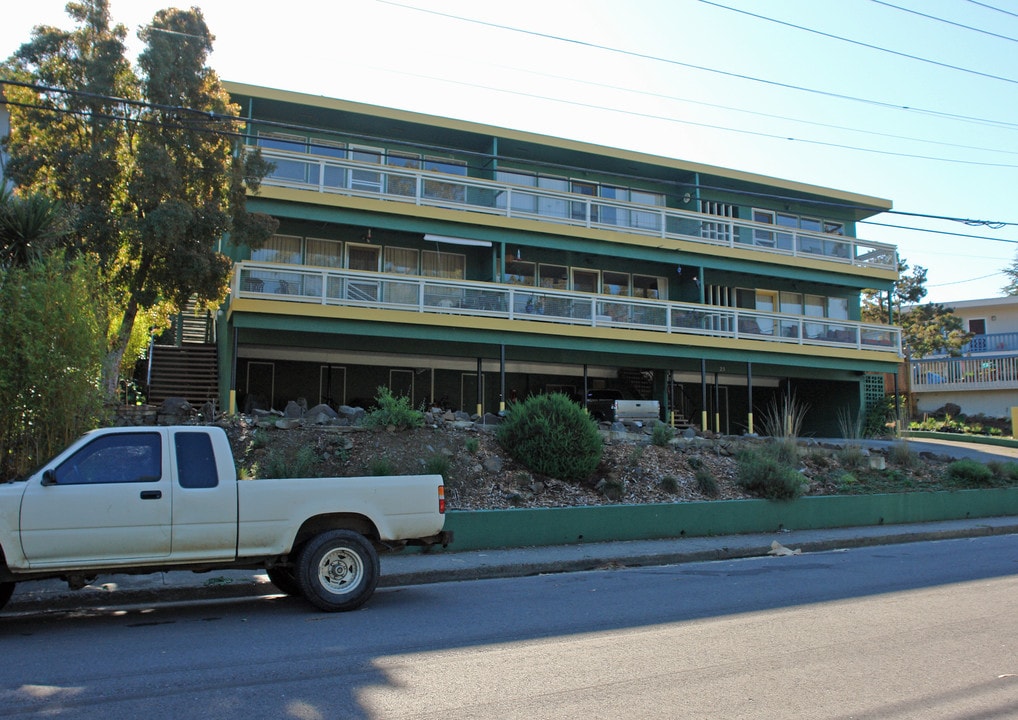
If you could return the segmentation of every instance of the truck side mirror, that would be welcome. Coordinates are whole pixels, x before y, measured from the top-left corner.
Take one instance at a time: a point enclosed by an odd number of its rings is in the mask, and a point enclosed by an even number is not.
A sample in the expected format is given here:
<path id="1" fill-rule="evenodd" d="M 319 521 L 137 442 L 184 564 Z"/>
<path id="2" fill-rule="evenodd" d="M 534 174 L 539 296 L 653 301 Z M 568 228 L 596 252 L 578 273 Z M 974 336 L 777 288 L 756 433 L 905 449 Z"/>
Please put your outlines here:
<path id="1" fill-rule="evenodd" d="M 41 484 L 43 486 L 52 486 L 58 484 L 57 481 L 54 470 L 52 469 L 46 469 L 43 474 Z"/>

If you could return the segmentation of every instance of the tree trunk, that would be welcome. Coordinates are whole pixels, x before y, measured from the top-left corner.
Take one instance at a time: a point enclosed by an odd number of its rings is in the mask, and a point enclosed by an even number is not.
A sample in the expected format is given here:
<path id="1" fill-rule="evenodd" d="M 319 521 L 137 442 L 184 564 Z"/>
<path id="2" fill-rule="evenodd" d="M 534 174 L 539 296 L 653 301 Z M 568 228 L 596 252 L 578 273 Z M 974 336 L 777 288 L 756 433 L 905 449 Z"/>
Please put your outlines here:
<path id="1" fill-rule="evenodd" d="M 132 297 L 129 301 L 116 334 L 111 340 L 111 345 L 104 359 L 102 367 L 102 385 L 104 393 L 106 404 L 117 404 L 120 379 L 120 370 L 123 359 L 132 334 L 138 311 L 138 304 Z"/>

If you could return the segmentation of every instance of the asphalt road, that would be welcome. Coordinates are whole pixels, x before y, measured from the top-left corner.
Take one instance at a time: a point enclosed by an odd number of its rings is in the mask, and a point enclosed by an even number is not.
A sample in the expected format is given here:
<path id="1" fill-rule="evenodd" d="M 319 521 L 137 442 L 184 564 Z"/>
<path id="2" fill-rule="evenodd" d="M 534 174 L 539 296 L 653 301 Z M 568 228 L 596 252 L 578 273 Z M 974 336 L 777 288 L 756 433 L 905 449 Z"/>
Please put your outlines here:
<path id="1" fill-rule="evenodd" d="M 212 718 L 442 718 L 786 718 L 1012 718 L 1018 705 L 1018 612 L 1018 535 L 1004 535 L 742 560 L 385 588 L 362 611 L 332 615 L 315 612 L 300 600 L 281 598 L 166 604 L 13 616 L 0 622 L 4 661 L 0 676 L 0 717 Z"/>

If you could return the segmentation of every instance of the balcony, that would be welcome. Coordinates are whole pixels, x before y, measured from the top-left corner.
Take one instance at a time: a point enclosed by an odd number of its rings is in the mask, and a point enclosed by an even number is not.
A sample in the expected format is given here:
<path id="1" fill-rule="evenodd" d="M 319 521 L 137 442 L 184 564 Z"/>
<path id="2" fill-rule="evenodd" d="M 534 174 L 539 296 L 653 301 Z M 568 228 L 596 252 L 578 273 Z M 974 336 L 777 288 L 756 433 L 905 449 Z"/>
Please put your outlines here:
<path id="1" fill-rule="evenodd" d="M 294 314 L 300 314 L 299 304 L 398 310 L 419 314 L 485 317 L 524 322 L 648 331 L 665 335 L 695 335 L 759 341 L 785 346 L 801 345 L 887 352 L 889 361 L 896 361 L 900 355 L 900 329 L 896 327 L 724 307 L 562 291 L 533 287 L 332 269 L 317 269 L 266 263 L 241 262 L 236 265 L 232 288 L 232 298 L 294 302 Z"/>
<path id="2" fill-rule="evenodd" d="M 1018 389 L 1018 356 L 987 356 L 941 359 L 925 359 L 913 361 L 911 365 L 911 373 L 912 391 L 917 392 L 933 392 Z"/>
<path id="3" fill-rule="evenodd" d="M 702 213 L 620 201 L 415 169 L 361 162 L 262 148 L 263 157 L 276 167 L 262 182 L 263 186 L 285 187 L 355 197 L 379 199 L 414 205 L 604 230 L 676 241 L 694 242 L 717 247 L 741 248 L 784 256 L 817 259 L 863 268 L 897 270 L 896 246 L 833 234 L 818 233 Z"/>
<path id="4" fill-rule="evenodd" d="M 960 348 L 960 354 L 965 355 L 980 353 L 998 354 L 1018 351 L 1018 332 L 1006 332 L 1004 333 L 996 333 L 975 335 L 972 339 Z M 937 355 L 947 355 L 946 351 Z"/>

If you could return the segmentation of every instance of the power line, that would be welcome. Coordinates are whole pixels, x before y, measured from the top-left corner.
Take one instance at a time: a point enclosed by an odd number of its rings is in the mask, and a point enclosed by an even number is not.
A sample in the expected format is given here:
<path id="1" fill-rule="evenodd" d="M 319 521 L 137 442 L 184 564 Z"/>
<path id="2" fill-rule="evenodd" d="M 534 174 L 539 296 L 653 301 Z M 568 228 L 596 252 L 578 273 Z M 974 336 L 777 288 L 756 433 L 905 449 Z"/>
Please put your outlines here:
<path id="1" fill-rule="evenodd" d="M 758 137 L 850 150 L 892 157 L 900 157 L 982 167 L 1018 168 L 1017 164 L 985 162 L 973 160 L 946 158 L 920 154 L 872 149 L 843 143 L 838 143 L 794 137 L 766 132 L 680 119 L 668 116 L 620 109 L 533 93 L 495 88 L 485 85 L 421 74 L 400 71 L 402 74 L 466 87 L 495 91 L 508 94 L 626 115 L 715 130 L 720 130 Z"/>
<path id="2" fill-rule="evenodd" d="M 877 4 L 946 24 L 1012 42 L 1018 42 L 1018 38 L 1011 37 L 949 20 L 911 9 L 899 6 L 884 0 L 870 0 Z"/>
<path id="3" fill-rule="evenodd" d="M 345 133 L 329 129 L 288 122 L 263 120 L 199 110 L 181 106 L 152 103 L 148 101 L 127 99 L 81 91 L 0 79 L 0 85 L 12 85 L 40 92 L 65 94 L 110 103 L 116 103 L 143 109 L 155 109 L 168 112 L 191 115 L 196 119 L 233 123 L 252 122 L 258 125 L 294 131 L 309 132 L 378 141 L 384 139 L 377 136 Z M 0 103 L 18 107 L 111 120 L 192 130 L 237 138 L 249 138 L 247 134 L 222 127 L 214 128 L 180 124 L 167 124 L 165 117 L 159 120 L 91 112 L 45 105 L 33 105 L 15 102 L 6 97 Z M 1011 226 L 1018 226 L 1018 222 L 981 220 L 894 210 L 887 210 L 880 214 L 886 214 L 963 223 L 969 225 L 982 225 L 996 229 Z M 744 195 L 783 201 L 792 201 L 846 209 L 873 209 L 826 200 L 820 201 L 771 193 L 744 191 Z M 1018 240 L 1012 240 L 887 224 L 864 220 L 859 223 L 976 239 L 985 239 L 1018 244 Z M 490 160 L 490 153 L 463 150 L 440 145 L 425 145 L 425 149 L 452 151 Z M 700 184 L 699 189 L 726 191 L 730 189 Z M 651 179 L 642 176 L 619 174 L 618 177 L 646 180 Z M 551 166 L 551 164 L 527 159 L 527 163 Z M 583 169 L 560 165 L 552 166 L 560 169 Z M 673 182 L 667 184 L 685 187 L 685 183 Z M 662 182 L 661 178 L 652 178 L 657 182 Z M 509 160 L 519 159 L 507 156 Z"/>
<path id="4" fill-rule="evenodd" d="M 755 77 L 747 74 L 737 73 L 652 55 L 541 32 L 533 31 L 507 25 L 474 19 L 449 13 L 414 6 L 391 0 L 377 0 L 377 2 L 414 11 L 487 27 L 539 37 L 641 59 L 649 60 L 771 86 L 890 109 L 907 111 L 941 118 L 1014 129 L 1018 127 L 1018 123 L 1002 120 L 983 118 L 891 103 Z"/>
<path id="5" fill-rule="evenodd" d="M 490 67 L 576 83 L 589 86 L 695 105 L 755 116 L 798 123 L 811 126 L 898 140 L 902 140 L 940 146 L 1010 155 L 1018 155 L 1018 151 L 934 140 L 889 133 L 866 130 L 850 126 L 825 123 L 773 113 L 769 113 L 672 95 L 636 89 L 629 87 L 565 76 L 542 71 L 490 63 L 485 63 Z M 451 82 L 444 78 L 412 73 L 403 70 L 374 66 L 361 66 L 371 69 L 414 77 Z M 486 88 L 504 92 L 512 92 L 499 88 Z"/>
<path id="6" fill-rule="evenodd" d="M 1009 78 L 930 59 L 852 39 L 763 15 L 732 7 L 708 0 L 699 0 L 704 4 L 791 28 L 854 45 L 940 67 L 1018 85 L 1018 79 Z"/>
<path id="7" fill-rule="evenodd" d="M 1018 14 L 1010 11 L 999 8 L 984 2 L 980 2 L 977 0 L 968 0 L 968 2 L 1009 16 L 1018 18 Z"/>

